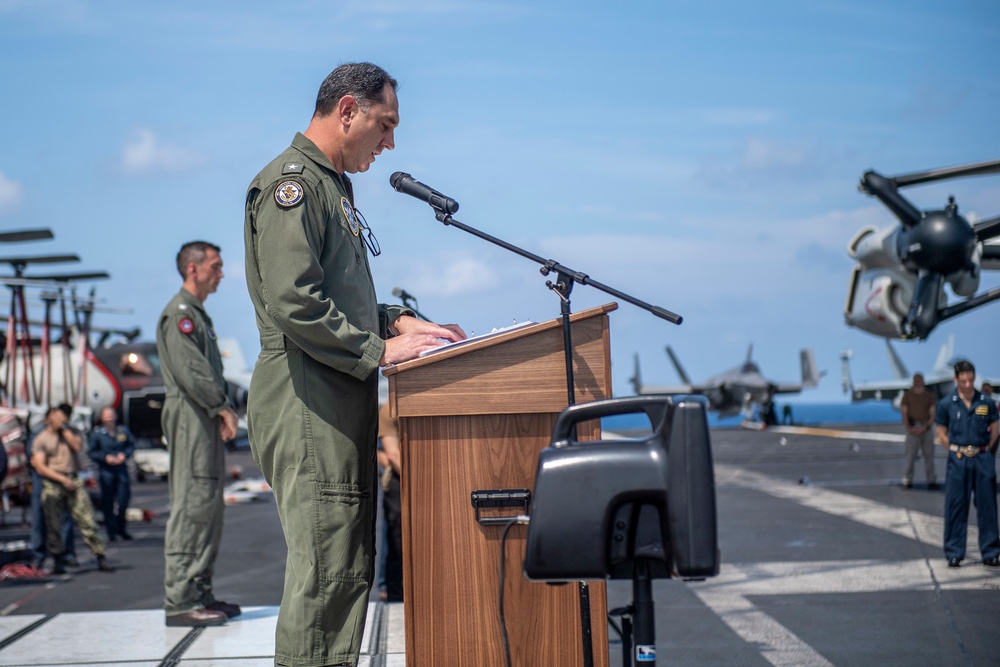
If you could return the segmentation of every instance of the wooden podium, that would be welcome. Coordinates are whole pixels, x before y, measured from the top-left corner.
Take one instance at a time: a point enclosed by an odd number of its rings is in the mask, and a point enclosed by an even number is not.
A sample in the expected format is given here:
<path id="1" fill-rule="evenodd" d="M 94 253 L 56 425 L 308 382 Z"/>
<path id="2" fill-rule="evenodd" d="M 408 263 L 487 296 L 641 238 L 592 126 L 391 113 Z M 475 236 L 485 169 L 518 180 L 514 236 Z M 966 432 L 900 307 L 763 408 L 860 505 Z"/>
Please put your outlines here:
<path id="1" fill-rule="evenodd" d="M 406 662 L 409 667 L 501 667 L 505 664 L 498 605 L 500 542 L 505 526 L 479 524 L 470 497 L 475 490 L 533 489 L 538 453 L 548 444 L 557 415 L 567 406 L 565 359 L 561 318 L 517 329 L 384 369 L 393 416 L 399 417 L 402 458 L 402 493 Z M 512 663 L 519 666 L 583 665 L 583 643 L 579 588 L 576 583 L 557 586 L 525 580 L 522 571 L 527 526 L 517 525 L 509 531 L 506 546 L 504 609 Z M 611 397 L 611 380 L 608 313 L 618 307 L 614 303 L 571 315 L 575 393 L 576 403 Z M 608 665 L 605 582 L 589 582 L 589 612 L 594 666 Z M 599 421 L 580 425 L 580 438 L 600 439 Z M 499 517 L 526 513 L 524 509 L 482 510 L 485 515 Z"/>

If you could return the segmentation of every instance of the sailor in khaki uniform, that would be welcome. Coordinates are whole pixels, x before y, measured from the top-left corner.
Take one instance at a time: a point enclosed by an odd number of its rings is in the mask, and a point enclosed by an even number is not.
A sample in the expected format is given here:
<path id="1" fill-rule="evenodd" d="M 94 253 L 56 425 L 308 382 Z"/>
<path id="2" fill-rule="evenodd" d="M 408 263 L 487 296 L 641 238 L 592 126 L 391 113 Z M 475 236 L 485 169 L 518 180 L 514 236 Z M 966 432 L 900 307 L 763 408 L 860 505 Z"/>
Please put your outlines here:
<path id="1" fill-rule="evenodd" d="M 167 305 L 159 319 L 157 331 L 157 346 L 162 372 L 167 389 L 161 419 L 170 455 L 169 483 L 171 507 L 165 538 L 165 610 L 167 626 L 194 626 L 217 625 L 240 613 L 239 606 L 215 600 L 212 588 L 214 565 L 221 539 L 223 521 L 224 443 L 236 435 L 237 416 L 229 404 L 214 327 L 202 304 L 209 294 L 214 292 L 223 276 L 219 247 L 201 241 L 184 244 L 177 258 L 178 270 L 185 279 L 182 288 Z"/>
<path id="2" fill-rule="evenodd" d="M 276 630 L 276 664 L 300 667 L 357 664 L 373 570 L 376 485 L 377 367 L 416 357 L 423 350 L 466 337 L 456 325 L 440 326 L 419 320 L 402 307 L 378 305 L 369 267 L 369 252 L 378 253 L 365 221 L 356 211 L 348 173 L 366 171 L 377 155 L 393 146 L 393 132 L 398 123 L 397 83 L 380 68 L 366 63 L 339 66 L 321 85 L 311 125 L 252 181 L 247 194 L 245 222 L 246 276 L 261 338 L 261 351 L 251 381 L 248 405 L 248 427 L 253 455 L 273 490 L 288 548 L 283 597 Z"/>

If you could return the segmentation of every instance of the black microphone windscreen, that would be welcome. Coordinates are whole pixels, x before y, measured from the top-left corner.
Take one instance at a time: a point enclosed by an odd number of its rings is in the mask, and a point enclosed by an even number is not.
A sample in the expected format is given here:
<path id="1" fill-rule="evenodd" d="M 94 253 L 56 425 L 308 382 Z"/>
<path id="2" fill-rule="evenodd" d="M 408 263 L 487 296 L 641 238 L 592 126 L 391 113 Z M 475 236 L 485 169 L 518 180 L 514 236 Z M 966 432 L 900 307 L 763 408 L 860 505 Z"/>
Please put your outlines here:
<path id="1" fill-rule="evenodd" d="M 394 297 L 400 298 L 402 297 L 403 291 L 399 286 L 393 288 L 391 292 Z"/>
<path id="2" fill-rule="evenodd" d="M 389 180 L 390 184 L 395 190 L 399 191 L 400 182 L 405 178 L 410 176 L 402 171 L 397 171 L 391 175 Z"/>

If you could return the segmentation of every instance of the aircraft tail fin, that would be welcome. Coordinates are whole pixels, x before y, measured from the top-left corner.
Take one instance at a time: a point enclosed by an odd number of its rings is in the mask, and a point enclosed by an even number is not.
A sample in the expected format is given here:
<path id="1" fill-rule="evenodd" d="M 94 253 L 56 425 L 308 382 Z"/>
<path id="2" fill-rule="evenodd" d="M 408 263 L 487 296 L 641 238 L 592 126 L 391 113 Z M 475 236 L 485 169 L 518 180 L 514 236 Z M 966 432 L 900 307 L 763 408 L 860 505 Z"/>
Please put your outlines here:
<path id="1" fill-rule="evenodd" d="M 636 395 L 642 394 L 642 386 L 640 366 L 638 354 L 634 352 L 634 370 L 633 375 L 629 380 Z"/>
<path id="2" fill-rule="evenodd" d="M 853 393 L 854 387 L 850 369 L 850 360 L 853 354 L 852 350 L 844 350 L 841 354 L 842 388 L 844 394 Z"/>
<path id="3" fill-rule="evenodd" d="M 910 374 L 906 366 L 892 346 L 889 338 L 885 338 L 890 364 L 896 379 L 901 380 L 910 380 Z"/>
<path id="4" fill-rule="evenodd" d="M 669 344 L 666 348 L 666 352 L 681 380 L 686 385 L 692 385 L 692 383 Z"/>
<path id="5" fill-rule="evenodd" d="M 252 371 L 249 367 L 241 346 L 237 338 L 218 338 L 217 343 L 222 357 L 223 375 L 227 380 L 241 385 L 245 388 L 248 387 Z"/>
<path id="6" fill-rule="evenodd" d="M 951 333 L 941 347 L 934 365 L 933 374 L 935 376 L 951 377 L 953 373 L 954 353 L 954 335 Z"/>
<path id="7" fill-rule="evenodd" d="M 814 387 L 818 385 L 821 375 L 817 368 L 813 351 L 812 349 L 807 348 L 800 351 L 800 358 L 802 374 L 802 387 Z"/>

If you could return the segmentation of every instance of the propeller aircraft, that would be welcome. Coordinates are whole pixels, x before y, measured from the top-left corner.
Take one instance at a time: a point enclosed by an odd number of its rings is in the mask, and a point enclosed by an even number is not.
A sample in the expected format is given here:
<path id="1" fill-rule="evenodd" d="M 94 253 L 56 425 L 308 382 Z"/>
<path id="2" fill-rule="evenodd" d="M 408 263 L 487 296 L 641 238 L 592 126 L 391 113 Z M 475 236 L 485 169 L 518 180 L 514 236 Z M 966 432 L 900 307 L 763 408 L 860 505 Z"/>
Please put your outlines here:
<path id="1" fill-rule="evenodd" d="M 848 246 L 849 255 L 858 262 L 853 271 L 845 308 L 846 323 L 869 333 L 888 338 L 924 340 L 939 323 L 1000 298 L 1000 287 L 978 294 L 982 270 L 1000 270 L 1000 245 L 989 242 L 1000 237 L 1000 216 L 972 223 L 958 212 L 958 206 L 952 196 L 942 210 L 921 211 L 899 193 L 899 188 L 946 179 L 1000 172 L 1000 160 L 931 170 L 891 177 L 870 170 L 863 175 L 859 188 L 863 192 L 876 197 L 898 218 L 900 224 L 880 229 L 869 225 L 858 232 Z M 947 282 L 955 295 L 965 299 L 949 305 L 944 287 Z"/>

